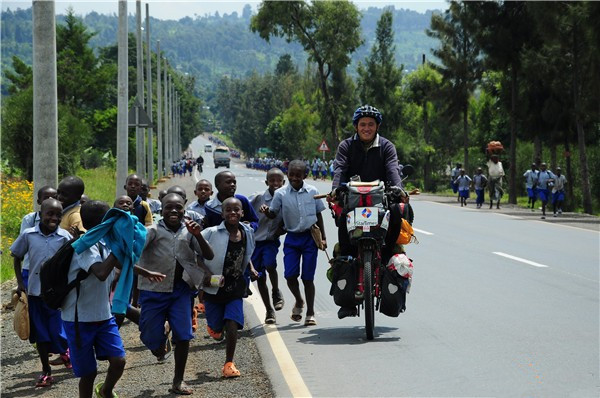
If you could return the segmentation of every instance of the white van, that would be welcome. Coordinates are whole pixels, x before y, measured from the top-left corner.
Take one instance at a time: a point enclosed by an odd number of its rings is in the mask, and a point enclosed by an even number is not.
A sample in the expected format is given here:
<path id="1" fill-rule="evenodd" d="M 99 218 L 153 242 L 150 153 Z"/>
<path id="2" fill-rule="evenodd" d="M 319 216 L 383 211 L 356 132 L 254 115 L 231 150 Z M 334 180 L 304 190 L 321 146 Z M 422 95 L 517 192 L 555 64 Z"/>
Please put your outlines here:
<path id="1" fill-rule="evenodd" d="M 212 152 L 212 145 L 210 144 L 206 144 L 204 147 L 204 152 L 207 153 L 207 152 L 210 153 Z"/>

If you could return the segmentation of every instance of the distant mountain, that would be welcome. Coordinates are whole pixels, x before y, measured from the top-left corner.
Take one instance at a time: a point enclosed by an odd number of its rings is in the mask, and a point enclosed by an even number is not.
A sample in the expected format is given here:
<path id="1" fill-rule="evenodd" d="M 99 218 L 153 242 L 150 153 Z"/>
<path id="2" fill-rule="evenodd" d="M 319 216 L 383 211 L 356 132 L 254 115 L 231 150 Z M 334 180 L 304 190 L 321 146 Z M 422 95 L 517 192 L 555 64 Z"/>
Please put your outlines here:
<path id="1" fill-rule="evenodd" d="M 300 45 L 275 38 L 268 43 L 249 30 L 250 15 L 246 13 L 240 16 L 235 12 L 231 14 L 189 17 L 176 21 L 151 18 L 150 24 L 152 48 L 156 50 L 156 40 L 161 39 L 161 49 L 170 61 L 179 71 L 196 76 L 200 93 L 205 95 L 224 74 L 239 78 L 255 71 L 260 73 L 273 70 L 280 56 L 287 53 L 301 70 L 305 67 L 306 57 Z M 430 49 L 436 46 L 436 41 L 426 36 L 424 30 L 429 27 L 432 11 L 423 14 L 404 9 L 393 9 L 396 47 L 396 61 L 409 71 L 414 69 L 420 64 L 423 54 L 431 56 Z M 1 46 L 2 68 L 10 67 L 12 55 L 16 55 L 31 65 L 32 53 L 32 9 L 8 10 L 1 13 Z M 89 42 L 95 48 L 116 44 L 118 16 L 93 13 L 83 16 L 83 23 L 97 35 Z M 358 62 L 366 59 L 375 40 L 375 29 L 383 9 L 371 7 L 363 11 L 362 28 L 365 43 L 353 55 L 349 72 L 354 75 Z M 130 32 L 136 32 L 135 16 L 131 15 L 128 22 Z M 62 23 L 65 15 L 57 15 L 57 23 Z"/>

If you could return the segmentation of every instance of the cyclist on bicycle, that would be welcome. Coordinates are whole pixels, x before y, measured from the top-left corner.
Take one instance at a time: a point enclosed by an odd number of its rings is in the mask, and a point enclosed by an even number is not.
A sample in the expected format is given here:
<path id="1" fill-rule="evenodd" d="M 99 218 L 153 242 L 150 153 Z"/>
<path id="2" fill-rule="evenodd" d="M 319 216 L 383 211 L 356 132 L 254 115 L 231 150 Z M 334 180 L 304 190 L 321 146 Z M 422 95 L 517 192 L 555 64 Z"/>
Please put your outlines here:
<path id="1" fill-rule="evenodd" d="M 364 105 L 356 109 L 353 116 L 353 124 L 356 132 L 353 136 L 342 141 L 338 146 L 334 164 L 334 172 L 332 185 L 333 191 L 326 199 L 330 202 L 334 200 L 336 191 L 342 184 L 350 181 L 352 177 L 359 176 L 361 180 L 366 182 L 379 180 L 400 188 L 402 187 L 402 183 L 396 149 L 393 143 L 377 133 L 382 122 L 382 116 L 378 109 L 369 105 Z M 356 248 L 351 246 L 346 224 L 342 217 L 341 222 L 336 220 L 338 231 L 339 255 L 344 256 L 350 255 L 357 257 Z M 356 315 L 356 309 L 341 307 L 338 313 L 339 318 Z"/>

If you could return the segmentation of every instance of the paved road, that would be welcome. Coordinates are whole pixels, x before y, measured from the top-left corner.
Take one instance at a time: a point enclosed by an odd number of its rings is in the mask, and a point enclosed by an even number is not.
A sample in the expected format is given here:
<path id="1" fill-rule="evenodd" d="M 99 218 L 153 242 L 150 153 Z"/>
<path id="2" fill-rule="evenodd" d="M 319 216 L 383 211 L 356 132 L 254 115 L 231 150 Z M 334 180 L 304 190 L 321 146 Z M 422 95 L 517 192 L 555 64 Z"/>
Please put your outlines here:
<path id="1" fill-rule="evenodd" d="M 265 364 L 277 395 L 354 396 L 563 396 L 589 397 L 600 395 L 599 360 L 599 239 L 597 218 L 569 216 L 569 223 L 541 222 L 536 215 L 512 208 L 494 212 L 458 207 L 453 200 L 422 196 L 411 200 L 416 213 L 415 226 L 421 244 L 409 246 L 409 256 L 414 259 L 415 273 L 406 313 L 395 319 L 376 314 L 376 340 L 366 342 L 363 318 L 337 319 L 337 308 L 328 294 L 329 284 L 325 277 L 328 262 L 321 252 L 315 283 L 317 287 L 316 314 L 318 326 L 309 328 L 293 323 L 289 317 L 293 299 L 285 287 L 286 307 L 277 314 L 277 325 L 263 328 L 261 324 L 264 317 L 256 294 L 249 301 L 257 311 L 246 309 Z M 263 172 L 246 169 L 242 163 L 232 163 L 232 170 L 238 179 L 238 193 L 247 195 L 265 189 Z M 332 244 L 337 239 L 333 222 L 327 211 L 324 215 L 328 240 Z M 205 178 L 215 176 L 209 157 L 205 156 Z M 330 190 L 329 183 L 307 180 L 322 192 Z M 200 138 L 193 142 L 194 151 L 206 142 Z"/>

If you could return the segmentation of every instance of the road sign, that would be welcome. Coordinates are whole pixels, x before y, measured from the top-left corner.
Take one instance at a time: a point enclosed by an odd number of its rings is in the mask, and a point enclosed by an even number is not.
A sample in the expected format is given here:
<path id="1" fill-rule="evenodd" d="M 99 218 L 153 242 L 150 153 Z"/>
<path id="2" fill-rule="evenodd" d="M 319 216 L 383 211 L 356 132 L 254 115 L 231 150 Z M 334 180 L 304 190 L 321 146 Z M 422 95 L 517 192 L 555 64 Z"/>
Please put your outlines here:
<path id="1" fill-rule="evenodd" d="M 318 150 L 321 151 L 330 151 L 330 150 L 325 140 L 323 140 L 320 145 Z"/>
<path id="2" fill-rule="evenodd" d="M 150 127 L 155 128 L 150 118 L 142 106 L 137 99 L 136 99 L 133 105 L 129 110 L 128 115 L 128 127 Z"/>

